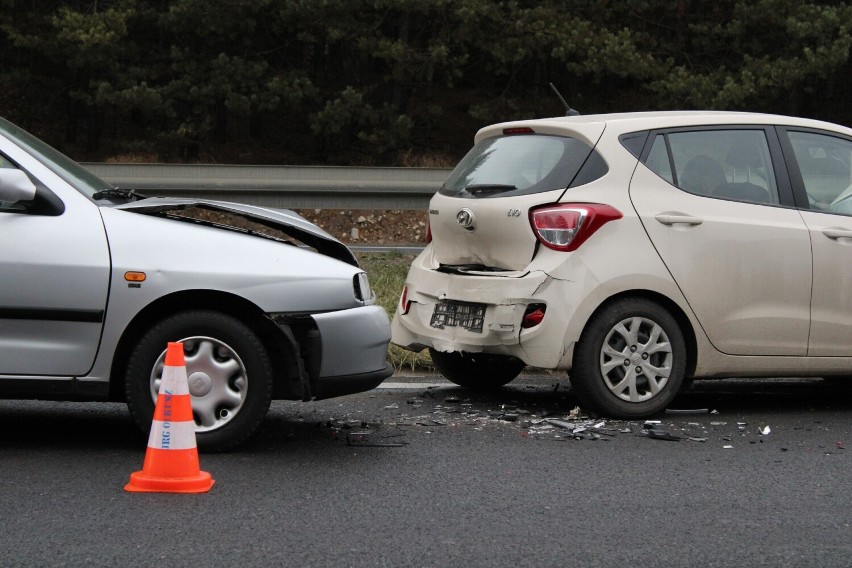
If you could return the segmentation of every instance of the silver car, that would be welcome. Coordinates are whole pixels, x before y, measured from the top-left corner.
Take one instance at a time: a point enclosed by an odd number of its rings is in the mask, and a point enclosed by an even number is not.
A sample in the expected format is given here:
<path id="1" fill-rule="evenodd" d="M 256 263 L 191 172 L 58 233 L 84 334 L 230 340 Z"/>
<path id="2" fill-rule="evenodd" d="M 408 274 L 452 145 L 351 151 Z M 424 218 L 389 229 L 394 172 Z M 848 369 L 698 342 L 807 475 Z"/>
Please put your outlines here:
<path id="1" fill-rule="evenodd" d="M 372 389 L 393 372 L 385 360 L 390 334 L 387 314 L 375 301 L 367 276 L 346 246 L 293 212 L 205 200 L 144 198 L 131 191 L 111 187 L 72 160 L 7 121 L 0 119 L 0 320 L 0 397 L 96 401 L 126 401 L 134 420 L 144 431 L 150 427 L 167 341 L 184 343 L 199 449 L 218 452 L 236 446 L 251 435 L 265 415 L 272 399 L 316 400 Z"/>

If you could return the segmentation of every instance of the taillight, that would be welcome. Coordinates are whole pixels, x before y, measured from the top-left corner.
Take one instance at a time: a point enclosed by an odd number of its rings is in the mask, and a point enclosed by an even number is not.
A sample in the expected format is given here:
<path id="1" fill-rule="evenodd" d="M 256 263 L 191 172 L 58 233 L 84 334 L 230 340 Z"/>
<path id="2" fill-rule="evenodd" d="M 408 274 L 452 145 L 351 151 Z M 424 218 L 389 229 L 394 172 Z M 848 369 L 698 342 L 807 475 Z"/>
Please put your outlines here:
<path id="1" fill-rule="evenodd" d="M 404 286 L 401 294 L 399 306 L 399 312 L 403 315 L 407 314 L 409 310 L 410 306 L 410 302 L 408 300 L 408 295 L 407 286 Z"/>
<path id="2" fill-rule="evenodd" d="M 530 304 L 527 308 L 522 319 L 521 327 L 524 329 L 528 329 L 539 325 L 543 320 L 545 316 L 546 306 L 542 304 Z"/>
<path id="3" fill-rule="evenodd" d="M 537 239 L 545 246 L 554 250 L 566 252 L 574 251 L 603 225 L 610 221 L 619 219 L 623 217 L 622 213 L 609 205 L 601 204 L 574 204 L 550 205 L 530 210 L 530 221 Z"/>
<path id="4" fill-rule="evenodd" d="M 426 222 L 426 231 L 425 236 L 426 244 L 428 244 L 432 242 L 431 224 L 430 220 L 430 216 L 428 212 L 427 211 Z"/>

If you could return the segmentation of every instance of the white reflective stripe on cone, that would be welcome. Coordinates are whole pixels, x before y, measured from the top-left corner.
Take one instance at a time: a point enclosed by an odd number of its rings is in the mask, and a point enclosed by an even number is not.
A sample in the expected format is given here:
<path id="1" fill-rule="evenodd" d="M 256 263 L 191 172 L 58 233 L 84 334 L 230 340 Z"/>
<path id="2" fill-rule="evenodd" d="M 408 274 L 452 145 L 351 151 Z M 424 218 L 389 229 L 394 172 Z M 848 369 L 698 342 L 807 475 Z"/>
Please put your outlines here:
<path id="1" fill-rule="evenodd" d="M 188 381 L 185 367 L 164 366 L 161 382 L 159 388 L 159 395 L 168 393 L 174 395 L 189 395 Z"/>
<path id="2" fill-rule="evenodd" d="M 166 422 L 157 420 L 153 420 L 148 443 L 149 448 L 168 450 L 182 450 L 196 448 L 196 436 L 193 422 Z"/>

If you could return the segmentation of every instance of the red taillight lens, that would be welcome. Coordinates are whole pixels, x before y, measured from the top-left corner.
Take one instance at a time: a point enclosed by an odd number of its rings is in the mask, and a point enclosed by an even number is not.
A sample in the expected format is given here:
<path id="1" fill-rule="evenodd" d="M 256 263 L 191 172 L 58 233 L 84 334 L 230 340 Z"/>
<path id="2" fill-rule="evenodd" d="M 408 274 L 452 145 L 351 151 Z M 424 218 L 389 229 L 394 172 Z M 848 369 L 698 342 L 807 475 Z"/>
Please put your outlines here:
<path id="1" fill-rule="evenodd" d="M 603 225 L 610 221 L 622 218 L 622 213 L 609 205 L 599 204 L 567 204 L 563 205 L 550 205 L 531 210 L 530 215 L 530 221 L 536 237 L 542 244 L 551 249 L 566 252 L 574 251 Z"/>
<path id="2" fill-rule="evenodd" d="M 399 308 L 398 308 L 401 314 L 404 315 L 408 313 L 410 307 L 410 303 L 408 300 L 408 295 L 407 286 L 404 286 L 400 299 Z"/>
<path id="3" fill-rule="evenodd" d="M 546 306 L 539 304 L 531 304 L 527 308 L 523 317 L 521 327 L 527 329 L 537 326 L 543 321 L 545 314 Z"/>
<path id="4" fill-rule="evenodd" d="M 427 212 L 426 221 L 426 231 L 425 236 L 426 244 L 428 244 L 432 242 L 431 224 L 430 220 L 430 216 Z"/>

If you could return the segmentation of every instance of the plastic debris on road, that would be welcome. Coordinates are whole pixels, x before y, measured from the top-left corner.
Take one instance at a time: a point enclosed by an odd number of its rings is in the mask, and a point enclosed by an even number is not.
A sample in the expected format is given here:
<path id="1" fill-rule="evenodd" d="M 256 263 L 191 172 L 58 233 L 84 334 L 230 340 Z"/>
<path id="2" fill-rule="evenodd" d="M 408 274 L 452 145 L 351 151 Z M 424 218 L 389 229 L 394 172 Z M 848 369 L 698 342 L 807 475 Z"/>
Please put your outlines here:
<path id="1" fill-rule="evenodd" d="M 435 435 L 458 428 L 466 428 L 476 432 L 505 428 L 517 429 L 523 439 L 562 441 L 609 441 L 621 435 L 632 435 L 658 441 L 681 441 L 698 443 L 717 442 L 725 449 L 732 449 L 735 445 L 772 443 L 782 441 L 768 438 L 771 431 L 769 426 L 750 426 L 748 422 L 720 416 L 718 411 L 705 408 L 685 409 L 671 409 L 657 419 L 638 421 L 603 419 L 576 406 L 559 405 L 569 397 L 557 399 L 540 399 L 536 402 L 517 400 L 496 401 L 494 396 L 471 394 L 470 398 L 454 394 L 443 396 L 441 390 L 424 390 L 413 396 L 409 394 L 403 398 L 391 398 L 388 404 L 377 406 L 375 420 L 353 419 L 363 411 L 358 410 L 338 419 L 331 419 L 319 425 L 332 428 L 334 440 L 345 442 L 347 446 L 382 447 L 401 447 L 411 443 L 403 438 L 415 435 Z M 394 440 L 383 440 L 388 428 L 396 432 Z M 836 447 L 842 451 L 843 443 L 837 442 Z M 706 415 L 708 419 L 702 420 L 699 415 Z M 399 397 L 389 392 L 388 396 Z"/>

